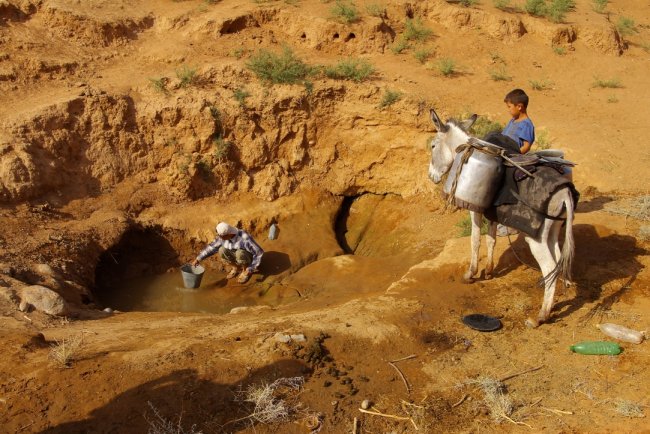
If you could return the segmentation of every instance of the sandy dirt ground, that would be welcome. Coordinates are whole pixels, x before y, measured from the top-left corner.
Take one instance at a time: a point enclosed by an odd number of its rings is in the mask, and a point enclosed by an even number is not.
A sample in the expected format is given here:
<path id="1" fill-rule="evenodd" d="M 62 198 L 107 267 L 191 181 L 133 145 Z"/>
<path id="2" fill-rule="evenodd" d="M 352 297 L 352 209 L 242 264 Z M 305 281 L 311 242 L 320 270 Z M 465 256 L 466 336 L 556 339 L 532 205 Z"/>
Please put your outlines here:
<path id="1" fill-rule="evenodd" d="M 619 356 L 589 356 L 571 353 L 568 346 L 581 341 L 606 339 L 595 325 L 610 322 L 641 330 L 650 330 L 650 198 L 648 194 L 650 152 L 643 139 L 649 113 L 650 3 L 631 0 L 611 1 L 600 14 L 592 1 L 578 0 L 560 24 L 522 12 L 524 2 L 479 1 L 469 7 L 441 0 L 377 2 L 206 0 L 0 0 L 0 297 L 0 433 L 400 433 L 477 432 L 647 433 L 649 405 L 648 343 L 625 343 Z M 467 212 L 448 208 L 427 175 L 428 143 L 436 133 L 427 111 L 433 106 L 443 118 L 472 113 L 503 125 L 508 120 L 502 97 L 514 87 L 524 88 L 531 98 L 529 113 L 537 128 L 538 147 L 561 148 L 577 165 L 573 178 L 581 196 L 573 229 L 577 246 L 572 286 L 559 285 L 550 322 L 532 330 L 523 324 L 541 306 L 540 274 L 521 234 L 498 240 L 495 277 L 466 284 L 460 279 L 469 262 L 469 239 L 461 231 Z M 99 294 L 114 282 L 175 272 L 214 237 L 214 225 L 222 219 L 250 231 L 266 251 L 262 266 L 247 285 L 228 281 L 218 260 L 203 262 L 212 274 L 210 300 L 223 299 L 229 313 L 184 312 L 172 305 L 160 312 L 123 309 L 107 312 Z M 296 84 L 270 84 L 259 79 L 249 68 L 261 49 L 279 53 L 286 47 L 316 71 L 346 59 L 364 59 L 375 71 L 364 81 L 336 79 L 317 72 Z M 58 316 L 21 304 L 26 289 L 37 285 L 60 297 Z M 504 327 L 488 334 L 470 329 L 460 321 L 470 312 L 498 316 Z M 344 24 L 335 8 L 355 6 L 359 19 Z M 399 47 L 412 25 L 432 32 Z M 272 221 L 281 229 L 277 240 L 266 239 Z M 455 65 L 450 75 L 440 73 L 444 60 Z"/>

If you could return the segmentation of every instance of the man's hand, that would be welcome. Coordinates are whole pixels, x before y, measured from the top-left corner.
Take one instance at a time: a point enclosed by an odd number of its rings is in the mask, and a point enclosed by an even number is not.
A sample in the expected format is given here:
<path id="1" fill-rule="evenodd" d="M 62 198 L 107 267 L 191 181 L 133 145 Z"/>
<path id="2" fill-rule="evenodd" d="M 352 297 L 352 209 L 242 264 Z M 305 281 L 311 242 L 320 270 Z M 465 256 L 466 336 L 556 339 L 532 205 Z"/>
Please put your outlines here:
<path id="1" fill-rule="evenodd" d="M 252 276 L 252 272 L 247 268 L 245 268 L 241 273 L 238 278 L 238 282 L 242 284 L 247 282 L 250 278 Z"/>
<path id="2" fill-rule="evenodd" d="M 197 267 L 199 265 L 200 261 L 199 259 L 195 259 L 191 264 L 193 267 Z"/>

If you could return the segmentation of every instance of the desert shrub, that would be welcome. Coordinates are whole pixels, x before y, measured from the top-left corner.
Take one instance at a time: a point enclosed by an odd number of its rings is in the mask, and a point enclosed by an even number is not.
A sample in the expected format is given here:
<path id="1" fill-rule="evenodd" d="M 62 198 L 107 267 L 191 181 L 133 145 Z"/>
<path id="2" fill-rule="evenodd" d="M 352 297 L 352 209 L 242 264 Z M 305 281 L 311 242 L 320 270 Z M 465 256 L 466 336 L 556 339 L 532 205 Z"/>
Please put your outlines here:
<path id="1" fill-rule="evenodd" d="M 181 423 L 182 419 L 182 415 L 178 417 L 178 422 L 174 422 L 163 417 L 158 410 L 152 403 L 148 401 L 148 404 L 153 413 L 153 418 L 145 413 L 144 417 L 149 425 L 148 434 L 202 434 L 202 431 L 196 431 L 196 425 L 192 425 L 189 430 L 184 428 Z"/>
<path id="2" fill-rule="evenodd" d="M 617 21 L 616 26 L 617 31 L 623 36 L 630 36 L 638 32 L 635 25 L 635 21 L 628 17 L 621 16 Z"/>
<path id="3" fill-rule="evenodd" d="M 609 0 L 592 0 L 592 8 L 595 12 L 603 14 L 608 4 Z"/>
<path id="4" fill-rule="evenodd" d="M 49 357 L 56 362 L 62 367 L 70 367 L 72 361 L 74 361 L 83 342 L 83 335 L 79 335 L 61 339 L 63 340 L 55 340 L 55 343 L 51 345 Z"/>
<path id="5" fill-rule="evenodd" d="M 565 47 L 557 46 L 555 47 L 553 47 L 553 49 L 554 53 L 561 56 L 566 54 L 567 51 Z"/>
<path id="6" fill-rule="evenodd" d="M 566 14 L 571 10 L 575 8 L 575 0 L 551 0 L 549 4 L 546 7 L 546 11 L 545 15 L 552 21 L 556 23 L 563 22 Z"/>
<path id="7" fill-rule="evenodd" d="M 313 69 L 301 60 L 295 56 L 290 48 L 285 47 L 280 55 L 267 50 L 262 49 L 255 55 L 251 57 L 247 63 L 247 67 L 260 79 L 267 82 L 277 84 L 294 84 L 303 80 L 308 76 L 313 73 Z"/>
<path id="8" fill-rule="evenodd" d="M 650 42 L 642 42 L 640 45 L 643 50 L 647 52 L 650 52 Z"/>
<path id="9" fill-rule="evenodd" d="M 511 81 L 513 77 L 509 75 L 506 70 L 505 67 L 502 66 L 498 68 L 490 71 L 490 76 L 493 81 Z"/>
<path id="10" fill-rule="evenodd" d="M 453 75 L 456 71 L 456 64 L 454 60 L 450 58 L 443 58 L 438 62 L 436 66 L 439 72 L 444 76 L 449 76 Z"/>
<path id="11" fill-rule="evenodd" d="M 405 29 L 403 35 L 404 39 L 409 40 L 413 40 L 422 42 L 428 39 L 432 34 L 432 30 L 423 25 L 420 19 L 407 19 L 405 25 Z"/>
<path id="12" fill-rule="evenodd" d="M 546 9 L 546 4 L 545 0 L 526 0 L 524 5 L 524 9 L 528 14 L 536 16 L 544 16 Z"/>
<path id="13" fill-rule="evenodd" d="M 335 4 L 330 11 L 333 17 L 338 20 L 348 24 L 355 22 L 359 20 L 359 14 L 356 5 L 353 1 L 349 0 L 336 0 Z"/>
<path id="14" fill-rule="evenodd" d="M 424 48 L 422 49 L 416 50 L 414 53 L 414 57 L 423 65 L 432 54 L 432 51 L 428 49 Z"/>
<path id="15" fill-rule="evenodd" d="M 604 88 L 622 88 L 623 86 L 621 82 L 618 78 L 605 79 L 601 79 L 596 77 L 594 80 L 593 87 Z"/>
<path id="16" fill-rule="evenodd" d="M 391 51 L 396 54 L 400 54 L 403 51 L 409 47 L 408 41 L 404 38 L 399 38 L 391 47 Z"/>
<path id="17" fill-rule="evenodd" d="M 390 106 L 400 100 L 402 96 L 402 93 L 398 91 L 394 91 L 387 89 L 386 89 L 379 105 L 379 108 L 384 108 Z"/>
<path id="18" fill-rule="evenodd" d="M 330 78 L 337 79 L 345 79 L 360 82 L 370 77 L 375 71 L 374 67 L 368 61 L 361 59 L 348 58 L 339 62 L 338 64 L 325 68 L 325 75 Z"/>
<path id="19" fill-rule="evenodd" d="M 465 7 L 470 7 L 475 5 L 478 4 L 478 0 L 459 0 L 458 3 Z"/>
<path id="20" fill-rule="evenodd" d="M 542 150 L 546 149 L 550 149 L 552 145 L 552 140 L 547 130 L 545 129 L 540 129 L 536 131 L 534 144 L 538 149 Z"/>
<path id="21" fill-rule="evenodd" d="M 632 401 L 621 399 L 617 399 L 614 403 L 614 407 L 616 412 L 626 417 L 635 418 L 641 418 L 645 417 L 643 410 L 643 405 Z"/>
<path id="22" fill-rule="evenodd" d="M 236 99 L 241 107 L 244 108 L 246 107 L 246 98 L 248 98 L 251 94 L 244 88 L 237 88 L 233 93 L 234 98 Z"/>
<path id="23" fill-rule="evenodd" d="M 186 65 L 183 65 L 175 71 L 177 77 L 180 81 L 180 87 L 186 87 L 194 83 L 196 76 L 196 68 L 192 68 Z"/>
<path id="24" fill-rule="evenodd" d="M 607 98 L 607 103 L 615 103 L 619 102 L 619 100 L 616 96 L 612 95 Z"/>
<path id="25" fill-rule="evenodd" d="M 151 87 L 156 91 L 164 94 L 168 94 L 169 92 L 167 88 L 166 89 L 167 79 L 163 77 L 161 78 L 149 78 L 149 82 Z"/>
<path id="26" fill-rule="evenodd" d="M 236 48 L 238 49 L 233 50 L 232 54 L 235 58 L 240 59 L 243 57 L 247 50 L 242 47 Z"/>
<path id="27" fill-rule="evenodd" d="M 196 171 L 203 180 L 207 182 L 208 181 L 212 178 L 212 167 L 207 161 L 203 160 L 199 160 L 199 161 L 195 163 L 195 167 Z"/>
<path id="28" fill-rule="evenodd" d="M 370 3 L 366 5 L 366 12 L 371 16 L 377 17 L 381 18 L 386 16 L 386 7 L 383 5 L 376 3 Z"/>
<path id="29" fill-rule="evenodd" d="M 225 159 L 227 159 L 231 146 L 232 148 L 232 143 L 226 140 L 220 135 L 215 135 L 213 139 L 213 143 L 215 147 L 214 156 L 220 164 Z"/>
<path id="30" fill-rule="evenodd" d="M 493 0 L 493 3 L 496 8 L 502 10 L 507 10 L 510 6 L 510 4 L 511 0 Z"/>
<path id="31" fill-rule="evenodd" d="M 466 213 L 464 217 L 455 224 L 459 231 L 457 237 L 465 237 L 471 235 L 471 226 L 472 228 L 470 213 Z M 483 235 L 487 234 L 488 230 L 489 222 L 485 217 L 483 217 L 481 227 L 481 234 Z"/>
<path id="32" fill-rule="evenodd" d="M 499 132 L 503 130 L 503 125 L 500 123 L 483 116 L 479 116 L 476 121 L 472 126 L 469 131 L 470 134 L 476 137 L 482 138 L 493 132 Z M 469 116 L 461 116 L 460 119 L 465 119 Z"/>
<path id="33" fill-rule="evenodd" d="M 532 89 L 537 91 L 548 90 L 552 88 L 553 82 L 549 80 L 545 79 L 540 79 L 542 80 L 529 80 L 529 83 Z"/>

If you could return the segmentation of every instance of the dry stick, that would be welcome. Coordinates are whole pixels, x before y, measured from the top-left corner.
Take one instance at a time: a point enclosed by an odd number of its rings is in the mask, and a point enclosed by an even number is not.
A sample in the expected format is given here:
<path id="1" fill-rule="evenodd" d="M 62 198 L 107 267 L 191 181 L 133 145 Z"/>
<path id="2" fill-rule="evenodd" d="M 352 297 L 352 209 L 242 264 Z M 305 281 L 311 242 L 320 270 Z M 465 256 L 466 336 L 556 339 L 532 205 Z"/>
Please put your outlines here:
<path id="1" fill-rule="evenodd" d="M 404 383 L 407 391 L 407 394 L 410 394 L 410 388 L 408 383 L 405 377 L 398 367 L 392 362 L 388 362 L 389 364 L 390 365 L 398 372 Z"/>
<path id="2" fill-rule="evenodd" d="M 540 365 L 540 366 L 533 368 L 528 369 L 524 371 L 519 372 L 502 378 L 498 381 L 504 382 L 517 376 L 525 374 L 531 372 L 536 371 L 544 367 L 544 365 Z"/>
<path id="3" fill-rule="evenodd" d="M 407 420 L 411 422 L 414 427 L 417 432 L 419 429 L 414 420 L 410 417 L 397 416 L 393 415 L 386 414 L 379 412 L 375 412 L 359 408 L 358 410 L 364 413 L 377 416 L 400 420 Z"/>
<path id="4" fill-rule="evenodd" d="M 557 409 L 550 408 L 544 407 L 539 407 L 550 412 L 558 414 L 573 415 L 574 413 L 570 411 L 565 411 Z"/>
<path id="5" fill-rule="evenodd" d="M 410 359 L 415 358 L 418 356 L 414 354 L 407 356 L 399 359 L 390 361 L 389 363 L 395 363 L 401 361 Z"/>
<path id="6" fill-rule="evenodd" d="M 468 396 L 468 394 L 465 394 L 460 400 L 451 406 L 451 408 L 454 408 L 462 404 Z"/>
<path id="7" fill-rule="evenodd" d="M 353 426 L 353 434 L 357 434 L 357 424 L 358 422 L 357 417 L 354 417 Z"/>

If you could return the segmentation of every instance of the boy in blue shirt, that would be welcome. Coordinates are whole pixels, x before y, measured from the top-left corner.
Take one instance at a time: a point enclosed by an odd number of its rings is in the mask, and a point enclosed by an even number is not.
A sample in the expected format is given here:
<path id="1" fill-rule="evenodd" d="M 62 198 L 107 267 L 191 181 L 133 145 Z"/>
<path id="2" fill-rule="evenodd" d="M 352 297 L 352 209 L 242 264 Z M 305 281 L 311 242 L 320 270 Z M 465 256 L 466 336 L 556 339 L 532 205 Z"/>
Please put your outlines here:
<path id="1" fill-rule="evenodd" d="M 517 142 L 519 146 L 520 153 L 524 154 L 529 151 L 535 139 L 534 125 L 527 114 L 527 108 L 529 99 L 526 93 L 521 89 L 514 89 L 505 96 L 504 101 L 506 103 L 508 110 L 512 117 L 502 132 L 502 134 L 511 138 Z"/>

